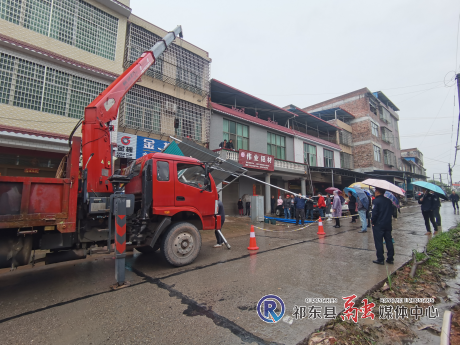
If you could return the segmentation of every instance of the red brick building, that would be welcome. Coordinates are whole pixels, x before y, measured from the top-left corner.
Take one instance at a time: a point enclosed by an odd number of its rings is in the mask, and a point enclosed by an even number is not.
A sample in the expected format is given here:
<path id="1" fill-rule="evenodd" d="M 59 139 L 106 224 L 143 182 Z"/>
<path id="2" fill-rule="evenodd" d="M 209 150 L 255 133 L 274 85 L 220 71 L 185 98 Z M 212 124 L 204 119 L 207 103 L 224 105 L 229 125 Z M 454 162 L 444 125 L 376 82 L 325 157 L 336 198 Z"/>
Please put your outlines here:
<path id="1" fill-rule="evenodd" d="M 367 87 L 305 108 L 303 109 L 316 116 L 338 123 L 342 122 L 351 126 L 351 134 L 352 138 L 351 149 L 354 171 L 369 172 L 403 171 L 402 167 L 398 126 L 399 116 L 396 112 L 400 110 L 381 92 L 371 92 Z M 344 116 L 340 114 L 350 114 L 353 116 Z"/>

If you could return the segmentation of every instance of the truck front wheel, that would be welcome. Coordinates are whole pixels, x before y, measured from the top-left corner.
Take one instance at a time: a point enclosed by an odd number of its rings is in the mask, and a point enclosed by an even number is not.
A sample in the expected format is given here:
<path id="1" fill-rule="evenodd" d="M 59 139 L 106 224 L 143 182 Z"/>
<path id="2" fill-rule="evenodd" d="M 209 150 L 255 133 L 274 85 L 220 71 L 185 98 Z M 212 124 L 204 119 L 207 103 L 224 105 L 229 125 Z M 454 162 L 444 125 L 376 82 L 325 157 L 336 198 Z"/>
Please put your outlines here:
<path id="1" fill-rule="evenodd" d="M 171 225 L 167 232 L 163 237 L 161 248 L 162 254 L 166 260 L 172 265 L 177 267 L 187 265 L 193 262 L 198 255 L 201 248 L 201 235 L 197 228 L 192 224 L 185 222 L 182 222 Z"/>

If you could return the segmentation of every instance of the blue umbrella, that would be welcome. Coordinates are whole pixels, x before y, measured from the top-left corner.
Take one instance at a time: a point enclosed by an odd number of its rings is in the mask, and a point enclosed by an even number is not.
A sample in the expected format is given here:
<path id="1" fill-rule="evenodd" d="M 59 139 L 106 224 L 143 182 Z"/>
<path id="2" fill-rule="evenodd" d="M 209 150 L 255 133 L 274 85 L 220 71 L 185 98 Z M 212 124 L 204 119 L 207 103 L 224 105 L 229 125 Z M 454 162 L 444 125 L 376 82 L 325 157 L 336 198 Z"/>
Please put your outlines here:
<path id="1" fill-rule="evenodd" d="M 360 188 L 356 186 L 354 188 L 355 192 L 356 190 L 357 196 L 360 200 L 363 205 L 366 209 L 369 209 L 369 202 L 368 198 L 363 189 Z"/>
<path id="2" fill-rule="evenodd" d="M 400 208 L 399 201 L 391 192 L 387 191 L 385 191 L 384 196 L 385 197 L 389 199 L 393 204 L 395 206 L 398 208 Z"/>
<path id="3" fill-rule="evenodd" d="M 412 182 L 412 185 L 414 185 L 427 189 L 436 193 L 440 195 L 439 196 L 446 200 L 448 199 L 443 189 L 436 185 L 428 182 L 422 181 L 415 181 L 417 182 Z"/>
<path id="4" fill-rule="evenodd" d="M 349 187 L 345 187 L 344 190 L 345 193 L 348 194 L 348 192 L 351 192 L 353 196 L 357 197 L 357 193 L 356 192 L 353 188 Z"/>

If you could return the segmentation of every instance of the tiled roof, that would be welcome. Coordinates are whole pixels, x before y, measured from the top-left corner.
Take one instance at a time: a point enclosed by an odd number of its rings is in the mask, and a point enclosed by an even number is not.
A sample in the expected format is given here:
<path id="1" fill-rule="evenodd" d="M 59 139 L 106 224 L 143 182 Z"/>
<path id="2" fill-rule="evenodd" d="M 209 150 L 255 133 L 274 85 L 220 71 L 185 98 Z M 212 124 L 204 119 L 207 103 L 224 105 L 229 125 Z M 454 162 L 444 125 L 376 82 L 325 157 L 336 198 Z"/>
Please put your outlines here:
<path id="1" fill-rule="evenodd" d="M 295 136 L 297 136 L 309 141 L 323 145 L 337 150 L 341 150 L 340 146 L 325 140 L 294 130 L 288 128 L 253 116 L 248 115 L 233 109 L 211 102 L 212 109 L 213 109 L 222 113 L 236 117 L 274 130 Z"/>
<path id="2" fill-rule="evenodd" d="M 68 135 L 59 134 L 55 133 L 48 132 L 36 130 L 28 129 L 17 127 L 4 125 L 0 124 L 0 132 L 5 132 L 23 134 L 30 135 L 38 137 L 42 137 L 56 139 L 66 140 L 68 139 Z"/>

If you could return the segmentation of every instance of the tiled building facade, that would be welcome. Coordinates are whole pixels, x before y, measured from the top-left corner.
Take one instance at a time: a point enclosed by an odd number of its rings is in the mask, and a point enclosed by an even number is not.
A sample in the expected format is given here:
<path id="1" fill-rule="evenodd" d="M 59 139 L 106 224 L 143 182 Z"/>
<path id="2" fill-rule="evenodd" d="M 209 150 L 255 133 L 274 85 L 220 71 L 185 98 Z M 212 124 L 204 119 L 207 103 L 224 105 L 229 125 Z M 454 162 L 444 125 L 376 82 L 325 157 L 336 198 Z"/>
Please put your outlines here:
<path id="1" fill-rule="evenodd" d="M 146 50 L 163 37 L 167 32 L 132 14 L 129 0 L 91 0 L 33 1 L 20 0 L 0 2 L 0 145 L 6 148 L 2 152 L 4 162 L 20 162 L 12 165 L 29 166 L 35 151 L 47 151 L 40 143 L 41 138 L 62 137 L 53 150 L 63 156 L 69 150 L 65 140 L 84 113 L 84 108 L 119 75 Z M 169 136 L 188 137 L 200 143 L 209 142 L 209 123 L 210 113 L 207 102 L 209 90 L 210 59 L 207 52 L 185 41 L 178 39 L 126 96 L 119 112 L 118 131 L 155 139 L 167 140 Z M 0 164 L 0 173 L 4 175 L 18 174 L 18 169 L 10 164 Z M 28 147 L 24 147 L 21 136 L 25 130 L 29 134 Z M 179 121 L 179 128 L 174 128 L 174 120 Z M 49 163 L 51 171 L 58 166 Z M 80 136 L 80 128 L 75 134 Z M 117 133 L 112 133 L 115 141 Z M 20 152 L 15 149 L 27 150 Z"/>

